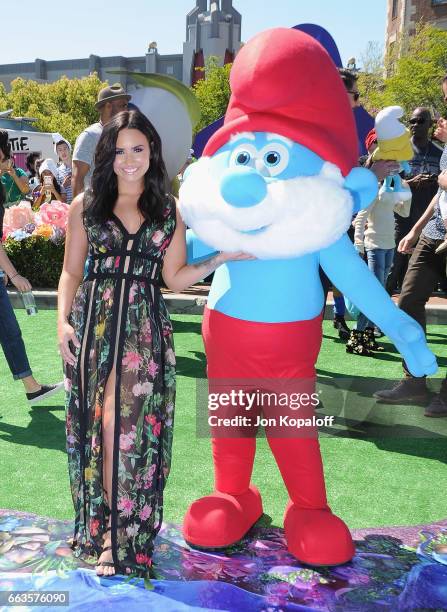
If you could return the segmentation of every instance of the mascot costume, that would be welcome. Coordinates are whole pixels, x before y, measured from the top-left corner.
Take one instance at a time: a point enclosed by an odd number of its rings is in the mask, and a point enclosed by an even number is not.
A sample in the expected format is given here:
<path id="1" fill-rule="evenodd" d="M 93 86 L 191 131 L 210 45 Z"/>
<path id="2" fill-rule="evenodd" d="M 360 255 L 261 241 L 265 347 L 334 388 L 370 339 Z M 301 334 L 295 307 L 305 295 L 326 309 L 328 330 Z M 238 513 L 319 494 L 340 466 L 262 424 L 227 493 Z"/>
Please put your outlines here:
<path id="1" fill-rule="evenodd" d="M 188 244 L 189 261 L 199 261 L 218 251 L 245 252 L 254 258 L 227 262 L 216 270 L 202 324 L 210 391 L 227 387 L 233 381 L 257 381 L 265 388 L 268 382 L 302 381 L 307 390 L 315 385 L 315 365 L 321 344 L 324 295 L 319 276 L 320 265 L 336 286 L 388 335 L 405 358 L 409 370 L 417 377 L 436 372 L 436 360 L 426 345 L 422 328 L 396 307 L 376 278 L 372 275 L 346 235 L 354 213 L 368 206 L 377 194 L 377 180 L 369 170 L 357 168 L 358 146 L 352 110 L 336 67 L 324 48 L 310 36 L 293 29 L 279 28 L 262 32 L 247 43 L 238 54 L 230 75 L 232 94 L 223 126 L 209 139 L 202 158 L 188 169 L 180 191 L 179 204 L 184 221 L 193 231 Z M 333 565 L 350 561 L 355 551 L 350 533 L 344 522 L 331 512 L 327 502 L 322 462 L 316 431 L 306 436 L 274 434 L 266 430 L 268 441 L 291 500 L 283 518 L 288 550 L 304 564 Z M 213 436 L 212 443 L 215 476 L 215 492 L 192 503 L 185 516 L 183 532 L 186 541 L 193 546 L 210 549 L 227 547 L 239 541 L 263 514 L 261 495 L 251 481 L 256 443 L 254 435 L 246 436 L 236 428 L 236 434 Z"/>

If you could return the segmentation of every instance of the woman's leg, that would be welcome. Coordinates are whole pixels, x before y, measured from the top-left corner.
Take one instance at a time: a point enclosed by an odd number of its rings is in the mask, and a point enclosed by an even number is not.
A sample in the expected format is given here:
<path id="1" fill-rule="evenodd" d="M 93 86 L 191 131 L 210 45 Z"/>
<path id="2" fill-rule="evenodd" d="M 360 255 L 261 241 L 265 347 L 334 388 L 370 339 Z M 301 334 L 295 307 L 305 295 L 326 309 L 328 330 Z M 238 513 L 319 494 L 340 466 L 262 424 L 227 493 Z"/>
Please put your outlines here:
<path id="1" fill-rule="evenodd" d="M 102 441 L 103 463 L 103 482 L 104 494 L 109 508 L 111 508 L 112 498 L 113 456 L 114 442 L 115 404 L 115 392 L 116 372 L 114 367 L 108 378 L 105 389 L 102 416 Z M 115 574 L 115 568 L 111 566 L 97 566 L 97 574 L 107 576 Z M 107 550 L 100 555 L 98 562 L 113 562 L 112 550 Z M 104 547 L 112 547 L 111 536 L 111 530 L 106 532 L 104 539 Z M 107 528 L 111 529 L 111 514 L 110 512 Z"/>
<path id="2" fill-rule="evenodd" d="M 26 393 L 34 393 L 40 390 L 41 386 L 35 379 L 32 374 L 21 332 L 5 286 L 0 278 L 0 342 L 10 370 L 14 380 L 20 380 L 24 386 Z"/>

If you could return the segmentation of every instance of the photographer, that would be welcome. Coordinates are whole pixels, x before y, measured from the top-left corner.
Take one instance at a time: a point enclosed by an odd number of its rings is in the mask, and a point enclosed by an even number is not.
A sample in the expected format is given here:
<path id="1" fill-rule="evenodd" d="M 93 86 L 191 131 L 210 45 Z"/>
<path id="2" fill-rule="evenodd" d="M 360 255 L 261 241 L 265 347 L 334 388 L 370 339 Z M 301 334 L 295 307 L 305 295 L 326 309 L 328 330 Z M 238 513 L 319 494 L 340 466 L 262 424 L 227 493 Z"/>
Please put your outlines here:
<path id="1" fill-rule="evenodd" d="M 5 202 L 4 206 L 8 207 L 21 200 L 29 191 L 29 182 L 26 173 L 21 169 L 15 167 L 14 162 L 11 156 L 11 147 L 8 138 L 8 132 L 4 130 L 0 130 L 0 180 L 3 186 L 5 193 Z"/>
<path id="2" fill-rule="evenodd" d="M 66 191 L 58 182 L 57 178 L 58 174 L 58 169 L 54 161 L 50 158 L 43 161 L 39 167 L 40 183 L 33 192 L 33 208 L 38 209 L 44 201 L 49 201 L 56 200 L 66 202 Z"/>

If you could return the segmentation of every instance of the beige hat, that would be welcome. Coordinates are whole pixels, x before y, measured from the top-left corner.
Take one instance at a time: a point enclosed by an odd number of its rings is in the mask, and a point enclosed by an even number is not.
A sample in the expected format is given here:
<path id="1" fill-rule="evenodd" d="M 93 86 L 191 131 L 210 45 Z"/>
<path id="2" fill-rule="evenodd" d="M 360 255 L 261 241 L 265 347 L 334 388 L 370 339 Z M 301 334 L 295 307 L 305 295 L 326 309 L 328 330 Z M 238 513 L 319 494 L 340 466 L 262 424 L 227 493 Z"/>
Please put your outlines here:
<path id="1" fill-rule="evenodd" d="M 129 101 L 131 99 L 130 95 L 126 93 L 122 86 L 118 83 L 114 84 L 114 85 L 104 88 L 99 92 L 97 101 L 95 107 L 98 111 L 105 103 L 121 98 L 125 98 Z"/>

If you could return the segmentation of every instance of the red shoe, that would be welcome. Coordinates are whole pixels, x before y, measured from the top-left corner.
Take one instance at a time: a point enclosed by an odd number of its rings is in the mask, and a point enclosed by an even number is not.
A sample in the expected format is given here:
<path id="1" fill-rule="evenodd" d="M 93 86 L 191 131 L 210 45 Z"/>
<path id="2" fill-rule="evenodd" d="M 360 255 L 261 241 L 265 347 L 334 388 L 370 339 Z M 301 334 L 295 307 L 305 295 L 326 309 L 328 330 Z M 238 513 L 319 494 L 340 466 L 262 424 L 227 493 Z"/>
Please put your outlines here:
<path id="1" fill-rule="evenodd" d="M 217 491 L 192 503 L 185 516 L 183 524 L 183 535 L 186 542 L 192 546 L 203 548 L 226 548 L 240 541 L 263 514 L 262 501 L 259 492 L 255 486 L 251 485 L 245 493 L 238 495 L 225 494 Z"/>
<path id="2" fill-rule="evenodd" d="M 355 549 L 349 529 L 343 521 L 328 509 L 306 509 L 300 508 L 290 502 L 286 510 L 284 521 L 285 533 L 289 552 L 302 562 L 309 565 L 339 565 L 349 562 L 355 554 Z"/>

